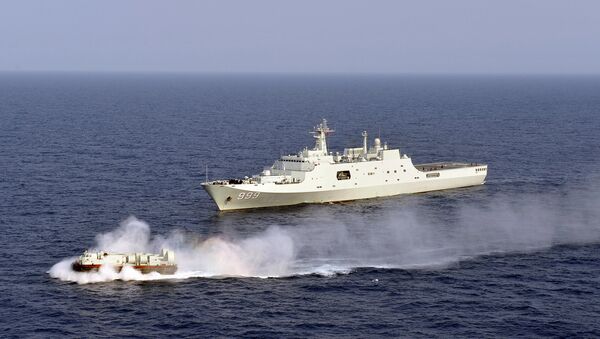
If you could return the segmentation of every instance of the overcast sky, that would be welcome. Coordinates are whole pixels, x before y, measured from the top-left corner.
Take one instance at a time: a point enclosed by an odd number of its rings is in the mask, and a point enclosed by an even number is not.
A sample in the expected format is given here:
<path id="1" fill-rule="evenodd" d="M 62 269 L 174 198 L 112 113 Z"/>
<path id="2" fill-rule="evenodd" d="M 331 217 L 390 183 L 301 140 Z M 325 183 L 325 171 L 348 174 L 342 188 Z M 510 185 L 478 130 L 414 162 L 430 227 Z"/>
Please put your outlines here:
<path id="1" fill-rule="evenodd" d="M 600 73 L 600 1 L 567 0 L 511 1 L 460 0 L 448 1 L 389 1 L 377 0 L 361 1 L 337 0 L 259 1 L 113 0 L 84 1 L 80 0 L 1 0 L 0 5 L 0 70 L 136 71 L 217 72 L 303 72 L 406 73 Z"/>

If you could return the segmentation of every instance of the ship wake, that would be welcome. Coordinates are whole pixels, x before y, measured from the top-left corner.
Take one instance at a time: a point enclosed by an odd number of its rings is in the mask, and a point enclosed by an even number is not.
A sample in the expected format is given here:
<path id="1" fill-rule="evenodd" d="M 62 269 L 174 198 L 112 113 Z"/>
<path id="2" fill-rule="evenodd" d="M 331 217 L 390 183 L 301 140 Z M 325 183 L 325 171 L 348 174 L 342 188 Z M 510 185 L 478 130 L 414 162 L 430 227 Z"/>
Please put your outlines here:
<path id="1" fill-rule="evenodd" d="M 174 275 L 162 275 L 155 272 L 144 275 L 130 267 L 124 267 L 120 273 L 109 267 L 102 267 L 98 272 L 74 272 L 71 266 L 76 257 L 67 258 L 54 265 L 48 272 L 51 277 L 82 284 L 118 280 L 130 281 L 137 280 L 184 279 L 195 277 L 275 277 L 288 275 L 290 265 L 295 256 L 293 240 L 287 231 L 277 227 L 273 227 L 255 236 L 236 240 L 221 236 L 205 238 L 192 234 L 175 231 L 167 237 L 159 236 L 152 238 L 149 225 L 143 221 L 131 216 L 113 231 L 97 235 L 95 245 L 89 250 L 121 253 L 138 252 L 158 252 L 161 247 L 175 250 L 178 270 Z"/>
<path id="2" fill-rule="evenodd" d="M 405 205 L 395 212 L 313 215 L 292 226 L 272 226 L 252 236 L 223 235 L 206 237 L 177 230 L 166 236 L 152 236 L 149 225 L 133 217 L 126 219 L 117 229 L 97 236 L 95 245 L 90 249 L 114 252 L 158 252 L 162 247 L 175 251 L 179 270 L 173 275 L 145 274 L 126 267 L 119 273 L 106 266 L 95 272 L 75 272 L 70 268 L 74 258 L 68 258 L 54 265 L 48 272 L 52 277 L 81 284 L 119 280 L 129 281 L 134 280 L 185 279 L 196 277 L 283 277 L 308 274 L 331 275 L 347 273 L 358 267 L 372 267 L 410 269 L 445 267 L 465 259 L 490 254 L 536 251 L 563 244 L 587 244 L 600 242 L 600 198 L 598 191 L 589 188 L 550 195 L 496 195 L 483 202 L 464 203 L 447 208 L 435 208 L 425 204 Z"/>

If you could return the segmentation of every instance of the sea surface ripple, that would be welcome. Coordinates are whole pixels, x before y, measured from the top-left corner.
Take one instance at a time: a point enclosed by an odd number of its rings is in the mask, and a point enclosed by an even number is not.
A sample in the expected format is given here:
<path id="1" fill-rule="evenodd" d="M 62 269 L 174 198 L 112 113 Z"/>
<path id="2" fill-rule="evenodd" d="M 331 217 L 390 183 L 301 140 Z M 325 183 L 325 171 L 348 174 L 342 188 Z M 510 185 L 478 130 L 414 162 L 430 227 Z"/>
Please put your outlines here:
<path id="1" fill-rule="evenodd" d="M 0 73 L 0 224 L 2 228 L 0 266 L 0 337 L 303 337 L 310 336 L 353 337 L 600 337 L 600 162 L 600 77 L 550 76 L 408 76 L 105 74 L 67 73 Z M 282 154 L 294 153 L 313 142 L 307 132 L 323 117 L 337 132 L 328 142 L 333 151 L 360 144 L 363 129 L 410 155 L 416 163 L 459 160 L 488 163 L 488 182 L 482 187 L 343 203 L 220 213 L 200 186 L 208 167 L 208 178 L 254 175 Z M 73 275 L 67 264 L 85 249 L 156 250 L 163 245 L 175 249 L 182 268 L 174 277 L 123 274 Z"/>

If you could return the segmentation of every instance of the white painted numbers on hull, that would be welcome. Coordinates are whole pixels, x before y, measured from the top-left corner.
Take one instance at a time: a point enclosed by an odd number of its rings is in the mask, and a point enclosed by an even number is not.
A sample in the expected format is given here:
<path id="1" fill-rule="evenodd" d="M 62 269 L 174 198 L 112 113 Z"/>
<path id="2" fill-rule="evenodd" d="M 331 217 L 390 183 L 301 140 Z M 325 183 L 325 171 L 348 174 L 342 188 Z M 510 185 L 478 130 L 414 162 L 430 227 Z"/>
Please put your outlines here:
<path id="1" fill-rule="evenodd" d="M 313 149 L 305 148 L 296 154 L 283 155 L 270 166 L 258 174 L 242 179 L 217 180 L 201 184 L 221 210 L 291 205 L 305 203 L 317 203 L 354 200 L 471 186 L 484 184 L 487 172 L 487 165 L 474 163 L 452 162 L 443 162 L 414 165 L 412 159 L 398 149 L 390 149 L 386 143 L 382 143 L 380 138 L 375 138 L 372 147 L 368 147 L 367 132 L 362 132 L 363 142 L 362 147 L 345 148 L 343 152 L 328 152 L 326 137 L 333 132 L 324 120 L 314 130 L 315 145 Z"/>

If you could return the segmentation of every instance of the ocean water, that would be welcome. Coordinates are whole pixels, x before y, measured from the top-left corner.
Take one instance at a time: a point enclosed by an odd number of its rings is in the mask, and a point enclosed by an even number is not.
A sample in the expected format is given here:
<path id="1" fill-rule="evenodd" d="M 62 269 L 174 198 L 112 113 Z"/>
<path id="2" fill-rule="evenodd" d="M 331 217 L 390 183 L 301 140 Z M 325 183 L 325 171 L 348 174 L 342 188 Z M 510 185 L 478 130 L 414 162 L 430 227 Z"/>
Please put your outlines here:
<path id="1" fill-rule="evenodd" d="M 0 78 L 0 297 L 0 337 L 201 337 L 216 336 L 259 337 L 354 336 L 437 337 L 600 337 L 600 77 L 510 76 L 411 76 L 233 75 L 1 73 Z M 330 150 L 362 145 L 360 133 L 364 129 L 411 156 L 415 163 L 458 160 L 488 163 L 488 183 L 479 187 L 343 203 L 219 213 L 199 184 L 208 178 L 237 177 L 257 173 L 281 154 L 293 153 L 313 143 L 309 131 L 324 117 L 337 132 L 329 141 Z M 181 270 L 173 277 L 104 271 L 93 274 L 71 273 L 68 262 L 88 248 L 122 251 L 155 251 L 165 246 L 175 250 Z"/>

